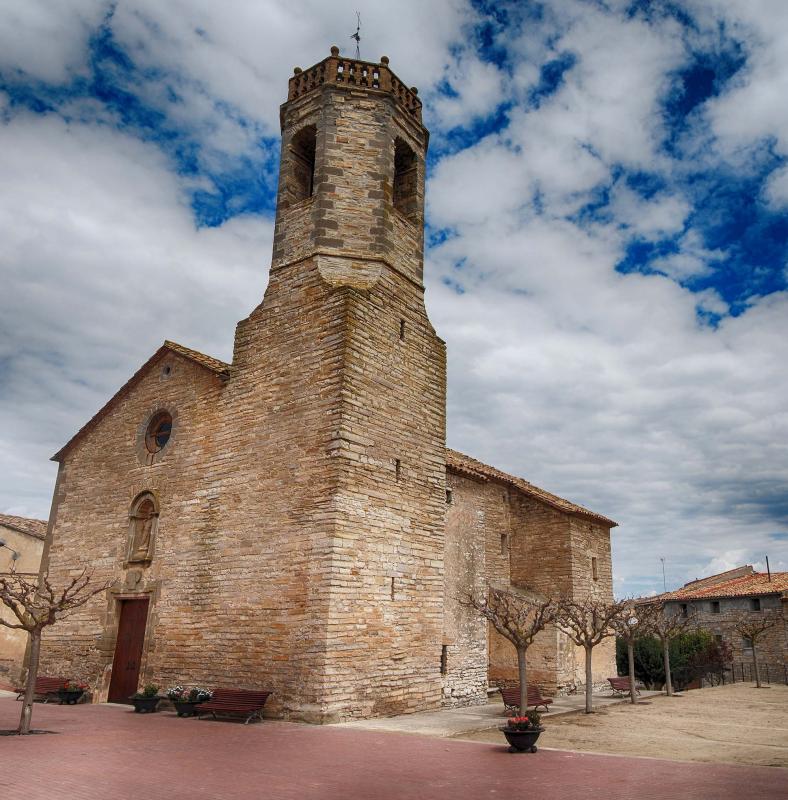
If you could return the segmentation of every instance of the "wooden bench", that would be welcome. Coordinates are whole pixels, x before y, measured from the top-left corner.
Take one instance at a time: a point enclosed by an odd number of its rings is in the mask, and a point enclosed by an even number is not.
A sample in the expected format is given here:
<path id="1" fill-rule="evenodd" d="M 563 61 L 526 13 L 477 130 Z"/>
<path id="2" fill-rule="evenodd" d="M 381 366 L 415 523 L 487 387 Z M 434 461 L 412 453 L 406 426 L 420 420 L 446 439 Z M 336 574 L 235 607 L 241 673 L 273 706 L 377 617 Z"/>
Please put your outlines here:
<path id="1" fill-rule="evenodd" d="M 609 677 L 608 680 L 614 693 L 617 695 L 630 694 L 630 680 L 628 676 L 623 677 Z M 635 686 L 635 690 L 639 695 L 640 690 Z"/>
<path id="2" fill-rule="evenodd" d="M 198 706 L 196 711 L 197 717 L 210 712 L 216 720 L 217 715 L 244 716 L 246 725 L 254 718 L 262 719 L 262 709 L 271 692 L 239 689 L 214 689 L 212 698 Z"/>
<path id="3" fill-rule="evenodd" d="M 507 712 L 513 713 L 519 710 L 520 706 L 520 686 L 512 687 L 501 687 L 500 692 Z M 539 686 L 527 686 L 527 706 L 537 709 L 541 706 L 545 708 L 545 711 L 549 711 L 548 706 L 553 703 L 552 698 L 543 697 Z"/>
<path id="4" fill-rule="evenodd" d="M 44 676 L 37 676 L 34 688 L 34 697 L 42 697 L 45 704 L 52 695 L 57 695 L 58 691 L 63 688 L 68 679 Z M 15 689 L 18 695 L 16 699 L 23 700 L 26 691 L 24 687 Z"/>

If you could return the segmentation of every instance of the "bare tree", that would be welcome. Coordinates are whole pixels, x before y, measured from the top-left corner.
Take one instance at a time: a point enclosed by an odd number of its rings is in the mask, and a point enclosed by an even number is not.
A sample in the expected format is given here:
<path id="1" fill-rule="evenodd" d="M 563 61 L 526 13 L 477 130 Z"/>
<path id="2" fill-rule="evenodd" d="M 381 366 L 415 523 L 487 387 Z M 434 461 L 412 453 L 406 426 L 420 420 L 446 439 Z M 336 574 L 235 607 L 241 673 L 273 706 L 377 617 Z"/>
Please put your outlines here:
<path id="1" fill-rule="evenodd" d="M 629 683 L 630 687 L 630 697 L 632 705 L 637 702 L 636 697 L 634 657 L 634 644 L 637 639 L 650 633 L 654 615 L 654 607 L 647 605 L 636 605 L 631 599 L 627 604 L 621 615 L 611 619 L 610 624 L 616 635 L 627 645 Z"/>
<path id="2" fill-rule="evenodd" d="M 30 642 L 28 669 L 20 721 L 17 731 L 20 735 L 29 733 L 32 713 L 42 634 L 43 629 L 70 615 L 74 610 L 87 603 L 92 597 L 107 590 L 111 584 L 91 585 L 91 573 L 84 569 L 62 589 L 55 588 L 50 582 L 46 573 L 31 580 L 19 574 L 0 575 L 0 602 L 12 612 L 15 621 L 0 618 L 0 624 L 6 627 L 26 631 Z"/>
<path id="3" fill-rule="evenodd" d="M 500 588 L 488 586 L 487 596 L 481 597 L 469 593 L 463 602 L 473 607 L 492 624 L 496 630 L 513 644 L 517 651 L 520 688 L 520 715 L 527 716 L 527 651 L 537 634 L 549 624 L 555 621 L 557 610 L 556 602 L 551 598 L 546 598 L 526 590 L 519 590 L 514 587 Z"/>
<path id="4" fill-rule="evenodd" d="M 780 611 L 774 610 L 763 612 L 756 617 L 748 614 L 735 623 L 734 630 L 742 637 L 749 640 L 752 646 L 753 667 L 757 688 L 762 688 L 757 660 L 757 641 L 769 629 L 784 621 L 784 617 Z"/>
<path id="5" fill-rule="evenodd" d="M 667 696 L 674 696 L 673 687 L 670 669 L 670 641 L 696 624 L 697 620 L 694 614 L 677 610 L 673 612 L 668 610 L 667 605 L 663 602 L 654 602 L 651 606 L 654 610 L 654 614 L 651 624 L 651 630 L 659 639 L 662 645 L 665 676 L 665 688 Z"/>
<path id="6" fill-rule="evenodd" d="M 615 634 L 611 622 L 626 613 L 628 606 L 626 601 L 609 602 L 593 596 L 582 600 L 576 600 L 565 597 L 559 603 L 558 624 L 575 644 L 583 648 L 585 652 L 586 703 L 585 713 L 593 713 L 593 699 L 592 650 L 606 638 Z"/>

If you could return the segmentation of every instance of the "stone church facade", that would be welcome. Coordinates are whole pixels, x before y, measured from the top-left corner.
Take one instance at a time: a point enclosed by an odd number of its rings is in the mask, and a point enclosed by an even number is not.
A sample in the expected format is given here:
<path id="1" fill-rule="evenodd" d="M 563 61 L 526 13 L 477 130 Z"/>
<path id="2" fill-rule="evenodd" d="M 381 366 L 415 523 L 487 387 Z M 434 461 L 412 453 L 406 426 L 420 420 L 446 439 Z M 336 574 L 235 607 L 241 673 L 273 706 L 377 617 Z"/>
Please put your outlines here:
<path id="1" fill-rule="evenodd" d="M 404 86 L 387 65 L 347 60 L 333 47 L 330 58 L 290 78 L 288 98 L 281 108 L 282 151 L 270 280 L 263 301 L 238 327 L 230 365 L 167 341 L 53 458 L 60 462 L 43 562 L 53 580 L 63 581 L 87 564 L 98 581 L 113 581 L 109 591 L 46 633 L 41 672 L 71 675 L 92 684 L 95 701 L 123 700 L 143 682 L 272 688 L 267 713 L 318 722 L 485 702 L 488 682 L 505 682 L 517 673 L 514 653 L 458 600 L 463 591 L 492 580 L 578 594 L 613 596 L 609 538 L 612 521 L 445 447 L 446 350 L 427 317 L 422 280 L 425 160 L 428 139 L 416 90 Z M 549 631 L 533 652 L 531 675 L 548 690 L 567 690 L 583 671 L 577 655 L 558 631 Z M 596 660 L 601 680 L 615 669 L 611 650 Z"/>

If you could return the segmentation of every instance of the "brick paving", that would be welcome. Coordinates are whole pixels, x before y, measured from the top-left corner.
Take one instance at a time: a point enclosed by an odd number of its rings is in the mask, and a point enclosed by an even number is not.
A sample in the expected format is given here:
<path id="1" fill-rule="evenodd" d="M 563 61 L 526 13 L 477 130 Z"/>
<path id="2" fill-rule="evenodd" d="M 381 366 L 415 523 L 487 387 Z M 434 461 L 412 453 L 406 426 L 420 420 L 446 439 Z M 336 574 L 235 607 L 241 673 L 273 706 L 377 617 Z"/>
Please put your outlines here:
<path id="1" fill-rule="evenodd" d="M 4 800 L 84 800 L 145 798 L 149 800 L 235 800 L 240 797 L 285 800 L 341 799 L 412 800 L 538 797 L 544 800 L 571 800 L 603 795 L 604 800 L 695 800 L 751 797 L 775 800 L 788 797 L 788 769 L 698 764 L 542 750 L 537 754 L 512 755 L 502 746 L 337 727 L 317 727 L 270 721 L 255 725 L 176 718 L 172 712 L 138 716 L 126 708 L 102 705 L 65 707 L 36 704 L 33 727 L 57 732 L 54 736 L 0 737 L 0 797 Z M 9 697 L 0 698 L 0 730 L 15 726 L 20 705 Z"/>

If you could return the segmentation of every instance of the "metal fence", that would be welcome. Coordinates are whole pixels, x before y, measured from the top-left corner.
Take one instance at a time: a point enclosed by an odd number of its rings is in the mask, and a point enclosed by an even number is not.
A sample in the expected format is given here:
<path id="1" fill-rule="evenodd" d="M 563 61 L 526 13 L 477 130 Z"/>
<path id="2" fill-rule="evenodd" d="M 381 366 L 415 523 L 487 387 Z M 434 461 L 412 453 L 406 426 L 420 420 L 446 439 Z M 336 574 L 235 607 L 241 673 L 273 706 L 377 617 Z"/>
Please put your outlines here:
<path id="1" fill-rule="evenodd" d="M 752 662 L 743 662 L 734 662 L 722 672 L 717 674 L 718 679 L 721 684 L 740 682 L 755 682 L 755 670 Z M 761 683 L 778 683 L 788 685 L 788 663 L 777 664 L 765 662 L 758 662 L 758 668 Z"/>

